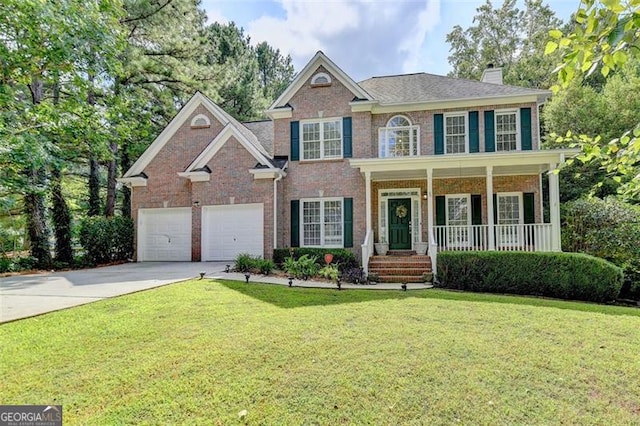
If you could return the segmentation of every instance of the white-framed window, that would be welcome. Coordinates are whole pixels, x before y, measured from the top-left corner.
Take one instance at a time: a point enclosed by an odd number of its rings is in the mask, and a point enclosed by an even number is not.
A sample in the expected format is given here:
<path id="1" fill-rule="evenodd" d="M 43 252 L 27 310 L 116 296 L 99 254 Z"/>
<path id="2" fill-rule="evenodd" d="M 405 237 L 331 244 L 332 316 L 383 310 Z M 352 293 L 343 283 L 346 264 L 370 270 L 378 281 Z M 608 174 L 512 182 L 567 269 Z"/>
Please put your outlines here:
<path id="1" fill-rule="evenodd" d="M 343 247 L 343 198 L 326 198 L 324 199 L 313 199 L 301 200 L 302 218 L 301 224 L 302 246 L 307 247 Z"/>
<path id="2" fill-rule="evenodd" d="M 319 72 L 312 77 L 311 81 L 311 85 L 327 85 L 331 84 L 331 78 L 328 74 L 323 72 Z"/>
<path id="3" fill-rule="evenodd" d="M 470 194 L 451 194 L 446 196 L 447 246 L 454 247 L 468 246 L 471 242 L 470 238 L 471 232 L 471 209 Z"/>
<path id="4" fill-rule="evenodd" d="M 419 126 L 413 125 L 407 117 L 400 115 L 391 118 L 385 127 L 379 129 L 379 158 L 392 157 L 415 156 L 419 155 Z"/>
<path id="5" fill-rule="evenodd" d="M 496 151 L 511 151 L 520 150 L 520 139 L 519 132 L 520 126 L 518 110 L 499 110 L 495 112 L 495 127 L 496 147 Z"/>
<path id="6" fill-rule="evenodd" d="M 210 127 L 210 120 L 206 115 L 202 114 L 197 114 L 199 115 L 194 116 L 191 122 L 190 126 L 193 127 L 199 128 L 204 127 Z"/>
<path id="7" fill-rule="evenodd" d="M 469 139 L 468 124 L 468 116 L 466 112 L 461 113 L 448 113 L 444 115 L 444 128 L 445 150 L 445 154 L 460 153 L 464 153 L 468 152 Z"/>
<path id="8" fill-rule="evenodd" d="M 342 135 L 342 119 L 338 118 L 333 118 L 321 120 L 301 122 L 300 133 L 302 160 L 310 160 L 327 159 L 342 158 L 342 148 L 343 144 Z"/>
<path id="9" fill-rule="evenodd" d="M 497 203 L 497 219 L 499 243 L 502 246 L 506 246 L 519 245 L 522 238 L 522 230 L 519 225 L 523 223 L 523 196 L 521 192 L 511 192 L 509 193 L 499 193 L 496 195 Z"/>

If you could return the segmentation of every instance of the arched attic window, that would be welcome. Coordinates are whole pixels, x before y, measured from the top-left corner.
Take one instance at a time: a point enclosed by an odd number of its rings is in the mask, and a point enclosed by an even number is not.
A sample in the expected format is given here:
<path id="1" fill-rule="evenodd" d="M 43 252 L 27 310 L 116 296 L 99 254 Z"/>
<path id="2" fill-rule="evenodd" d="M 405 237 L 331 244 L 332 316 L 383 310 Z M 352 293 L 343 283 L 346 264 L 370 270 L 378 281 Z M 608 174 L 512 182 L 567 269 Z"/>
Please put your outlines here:
<path id="1" fill-rule="evenodd" d="M 210 127 L 210 121 L 208 117 L 206 115 L 202 114 L 197 114 L 191 121 L 191 128 L 206 128 Z"/>
<path id="2" fill-rule="evenodd" d="M 419 126 L 413 125 L 407 117 L 398 114 L 390 119 L 385 127 L 379 129 L 379 158 L 392 157 L 414 156 L 419 155 Z"/>
<path id="3" fill-rule="evenodd" d="M 328 74 L 323 72 L 319 72 L 314 75 L 311 80 L 311 85 L 314 86 L 327 86 L 331 84 L 331 78 Z"/>

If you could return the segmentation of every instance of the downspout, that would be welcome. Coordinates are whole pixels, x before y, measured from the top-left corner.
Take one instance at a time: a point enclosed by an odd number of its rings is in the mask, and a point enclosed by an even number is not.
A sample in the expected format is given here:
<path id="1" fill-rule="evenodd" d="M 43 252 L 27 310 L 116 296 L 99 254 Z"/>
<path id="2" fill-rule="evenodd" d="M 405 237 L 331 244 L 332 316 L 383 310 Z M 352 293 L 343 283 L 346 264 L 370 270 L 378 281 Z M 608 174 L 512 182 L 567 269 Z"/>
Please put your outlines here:
<path id="1" fill-rule="evenodd" d="M 273 216 L 273 248 L 276 249 L 277 247 L 277 183 L 285 176 L 280 170 L 278 177 L 274 179 L 274 183 Z"/>

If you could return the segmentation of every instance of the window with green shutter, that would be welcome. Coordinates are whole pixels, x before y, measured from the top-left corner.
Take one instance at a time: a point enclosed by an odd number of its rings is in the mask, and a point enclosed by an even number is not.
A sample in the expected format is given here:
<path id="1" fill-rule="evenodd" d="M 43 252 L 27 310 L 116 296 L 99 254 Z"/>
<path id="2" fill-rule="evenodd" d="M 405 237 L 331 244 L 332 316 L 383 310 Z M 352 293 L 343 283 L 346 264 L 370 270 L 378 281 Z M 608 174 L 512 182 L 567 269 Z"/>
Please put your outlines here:
<path id="1" fill-rule="evenodd" d="M 434 114 L 434 151 L 435 155 L 440 155 L 444 154 L 444 121 L 443 114 Z"/>
<path id="2" fill-rule="evenodd" d="M 522 150 L 532 150 L 532 131 L 531 112 L 531 108 L 520 108 L 520 119 L 521 141 L 521 146 Z"/>
<path id="3" fill-rule="evenodd" d="M 478 111 L 469 111 L 469 152 L 474 153 L 479 152 L 479 116 Z"/>
<path id="4" fill-rule="evenodd" d="M 347 248 L 353 247 L 353 198 L 344 198 L 344 230 L 343 234 L 344 238 L 344 247 Z"/>
<path id="5" fill-rule="evenodd" d="M 350 158 L 353 156 L 352 149 L 352 117 L 343 117 L 343 158 Z"/>
<path id="6" fill-rule="evenodd" d="M 299 126 L 299 121 L 291 121 L 290 124 L 290 151 L 291 161 L 299 161 L 300 153 L 299 148 L 300 150 Z"/>
<path id="7" fill-rule="evenodd" d="M 291 200 L 291 220 L 290 218 L 291 226 L 291 247 L 300 247 L 299 228 L 299 212 L 300 200 Z"/>
<path id="8" fill-rule="evenodd" d="M 484 112 L 484 125 L 485 147 L 485 152 L 495 152 L 495 133 L 494 110 L 489 110 Z"/>

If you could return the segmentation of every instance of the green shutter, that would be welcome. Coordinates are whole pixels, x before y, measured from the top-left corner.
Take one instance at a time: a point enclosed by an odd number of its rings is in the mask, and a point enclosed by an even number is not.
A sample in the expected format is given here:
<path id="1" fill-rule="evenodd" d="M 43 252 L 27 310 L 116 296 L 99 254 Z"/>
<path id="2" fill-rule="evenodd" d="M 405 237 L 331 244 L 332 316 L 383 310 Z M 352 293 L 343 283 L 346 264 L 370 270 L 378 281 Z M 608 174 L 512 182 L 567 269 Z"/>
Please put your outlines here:
<path id="1" fill-rule="evenodd" d="M 478 111 L 470 111 L 469 114 L 469 152 L 474 153 L 479 152 L 479 122 Z"/>
<path id="2" fill-rule="evenodd" d="M 436 210 L 436 225 L 441 226 L 446 225 L 446 200 L 445 196 L 435 196 Z"/>
<path id="3" fill-rule="evenodd" d="M 299 228 L 300 230 L 299 223 L 299 218 L 300 200 L 291 200 L 291 247 L 300 247 Z"/>
<path id="4" fill-rule="evenodd" d="M 353 247 L 353 198 L 344 198 L 344 229 L 343 227 L 344 233 L 343 237 L 344 241 L 344 247 L 346 248 Z"/>
<path id="5" fill-rule="evenodd" d="M 352 158 L 352 117 L 343 117 L 343 158 Z"/>
<path id="6" fill-rule="evenodd" d="M 494 126 L 495 128 L 494 117 L 494 110 L 489 110 L 484 112 L 484 122 L 485 144 L 485 152 L 495 152 L 495 133 Z"/>
<path id="7" fill-rule="evenodd" d="M 472 225 L 482 225 L 482 196 L 478 194 L 473 194 L 475 195 L 471 195 L 471 205 Z"/>
<path id="8" fill-rule="evenodd" d="M 297 121 L 291 121 L 290 124 L 290 134 L 291 148 L 290 146 L 291 161 L 298 161 L 300 157 L 300 143 L 299 122 Z"/>
<path id="9" fill-rule="evenodd" d="M 523 193 L 523 201 L 524 223 L 529 224 L 535 223 L 535 198 L 534 193 Z"/>
<path id="10" fill-rule="evenodd" d="M 444 135 L 443 118 L 443 114 L 434 114 L 434 141 L 435 145 L 434 149 L 435 154 L 438 155 L 444 154 Z"/>
<path id="11" fill-rule="evenodd" d="M 497 198 L 497 194 L 493 194 L 493 216 L 494 224 L 497 224 L 498 222 L 498 209 Z"/>
<path id="12" fill-rule="evenodd" d="M 520 108 L 521 143 L 522 150 L 532 150 L 532 133 L 531 112 L 531 108 Z"/>

